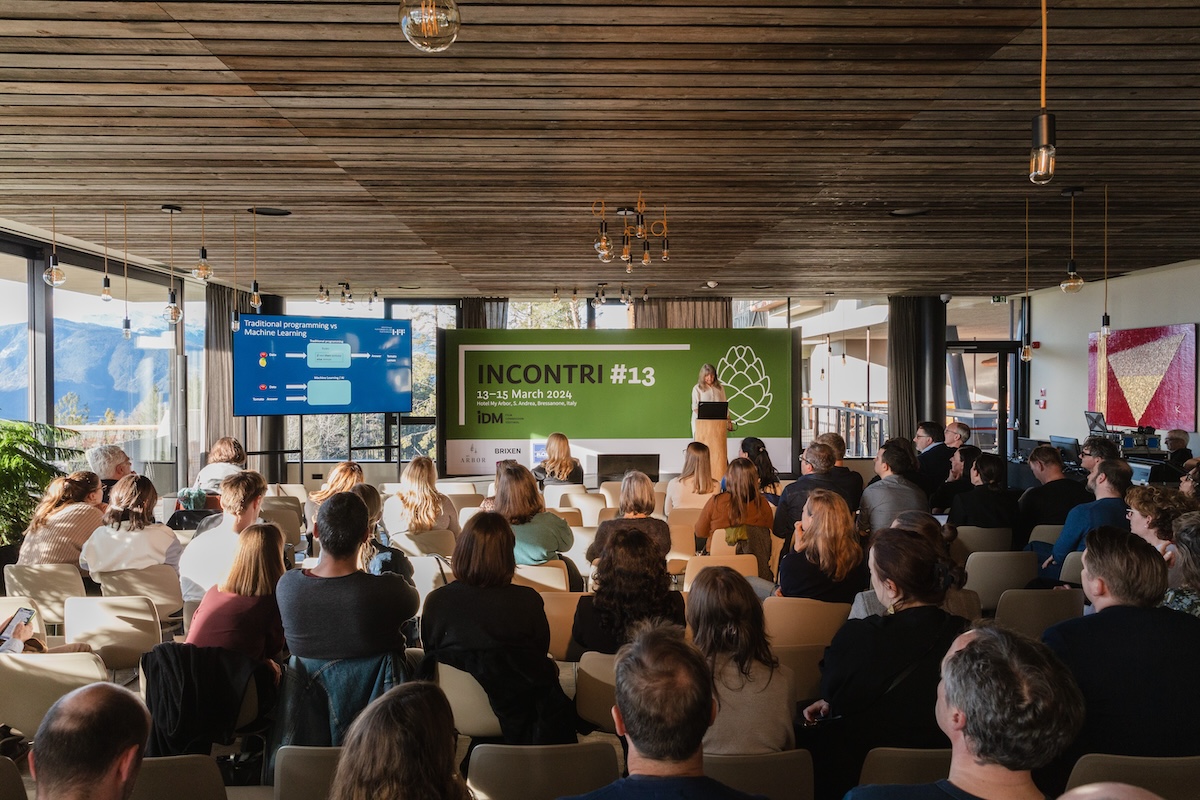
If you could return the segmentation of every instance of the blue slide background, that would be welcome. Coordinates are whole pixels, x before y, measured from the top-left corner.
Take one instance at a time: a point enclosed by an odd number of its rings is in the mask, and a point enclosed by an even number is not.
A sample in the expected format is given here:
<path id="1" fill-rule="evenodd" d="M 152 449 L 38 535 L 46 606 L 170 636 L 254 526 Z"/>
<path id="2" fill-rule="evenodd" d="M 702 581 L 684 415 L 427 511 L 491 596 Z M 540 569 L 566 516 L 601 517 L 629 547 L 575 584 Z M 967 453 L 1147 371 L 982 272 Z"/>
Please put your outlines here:
<path id="1" fill-rule="evenodd" d="M 233 399 L 235 416 L 306 414 L 333 414 L 411 411 L 412 349 L 411 321 L 398 320 L 243 315 L 239 332 L 233 333 Z"/>

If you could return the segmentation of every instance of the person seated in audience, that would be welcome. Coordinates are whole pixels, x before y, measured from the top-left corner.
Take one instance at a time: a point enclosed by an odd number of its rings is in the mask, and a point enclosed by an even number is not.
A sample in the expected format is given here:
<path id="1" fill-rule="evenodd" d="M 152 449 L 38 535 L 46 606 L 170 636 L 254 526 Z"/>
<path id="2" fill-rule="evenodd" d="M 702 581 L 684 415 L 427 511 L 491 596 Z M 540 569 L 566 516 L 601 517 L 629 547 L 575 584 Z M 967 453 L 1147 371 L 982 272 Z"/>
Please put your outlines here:
<path id="1" fill-rule="evenodd" d="M 911 478 L 916 473 L 916 465 L 912 453 L 912 443 L 904 439 L 894 438 L 886 441 L 877 453 L 875 460 L 875 472 L 880 479 L 867 486 L 862 495 L 858 516 L 858 528 L 865 536 L 876 530 L 886 528 L 899 513 L 910 510 L 927 511 L 929 507 L 926 494 Z"/>
<path id="2" fill-rule="evenodd" d="M 951 458 L 951 468 L 947 481 L 937 488 L 930 497 L 930 503 L 933 513 L 938 514 L 948 513 L 955 497 L 974 489 L 975 485 L 972 481 L 971 472 L 978 457 L 981 453 L 980 449 L 970 445 L 965 445 L 956 449 Z"/>
<path id="3" fill-rule="evenodd" d="M 868 571 L 852 516 L 845 501 L 840 495 L 826 489 L 816 489 L 809 494 L 800 519 L 795 524 L 793 551 L 780 558 L 777 594 L 784 597 L 802 597 L 828 602 L 850 603 L 869 583 Z"/>
<path id="4" fill-rule="evenodd" d="M 760 493 L 773 505 L 778 505 L 781 490 L 781 484 L 778 473 L 774 467 L 765 444 L 759 437 L 745 437 L 741 443 L 738 457 L 747 459 L 752 462 L 758 472 Z M 725 491 L 725 477 L 721 482 L 721 491 Z"/>
<path id="5" fill-rule="evenodd" d="M 96 586 L 86 576 L 86 570 L 80 568 L 79 561 L 83 545 L 97 528 L 103 523 L 102 486 L 97 473 L 81 471 L 53 479 L 36 509 L 25 532 L 17 563 L 22 566 L 53 564 L 71 564 L 79 568 L 86 582 Z"/>
<path id="6" fill-rule="evenodd" d="M 251 524 L 238 535 L 238 548 L 230 571 L 222 581 L 207 591 L 192 617 L 185 642 L 201 647 L 218 647 L 243 653 L 252 660 L 271 663 L 278 681 L 280 669 L 272 659 L 282 651 L 285 643 L 283 626 L 275 593 L 277 584 L 285 572 L 283 534 L 275 524 Z"/>
<path id="7" fill-rule="evenodd" d="M 988 453 L 980 453 L 969 473 L 974 487 L 971 491 L 960 494 L 954 498 L 947 521 L 953 524 L 991 528 L 1015 528 L 1018 514 L 1017 499 L 1005 489 L 1006 464 L 999 456 Z"/>
<path id="8" fill-rule="evenodd" d="M 1200 661 L 1200 618 L 1159 606 L 1167 589 L 1167 566 L 1157 551 L 1142 538 L 1119 529 L 1102 527 L 1087 534 L 1083 560 L 1082 586 L 1096 613 L 1050 626 L 1041 638 L 1070 668 L 1082 692 L 1087 713 L 1083 728 L 1073 745 L 1044 770 L 1034 774 L 1040 788 L 1048 792 L 1060 793 L 1078 756 L 1088 753 L 1146 756 L 1200 756 L 1200 693 L 1190 667 Z"/>
<path id="9" fill-rule="evenodd" d="M 99 582 L 102 573 L 145 568 L 161 564 L 169 565 L 178 573 L 183 547 L 173 531 L 165 525 L 155 522 L 154 515 L 159 497 L 150 478 L 130 474 L 120 480 L 112 489 L 108 508 L 103 517 L 103 524 L 97 527 L 82 547 L 79 562 L 80 569 L 90 572 L 93 579 Z"/>
<path id="10" fill-rule="evenodd" d="M 1116 442 L 1104 436 L 1088 436 L 1080 447 L 1080 466 L 1090 474 L 1094 466 L 1100 461 L 1110 459 L 1121 459 L 1120 449 Z"/>
<path id="11" fill-rule="evenodd" d="M 483 687 L 501 724 L 505 744 L 555 744 L 576 742 L 574 707 L 561 688 L 557 666 L 549 657 L 550 631 L 541 596 L 534 588 L 513 584 L 515 535 L 504 515 L 482 511 L 466 522 L 451 561 L 455 581 L 429 592 L 420 621 L 425 660 L 420 671 L 431 678 L 436 662 L 470 673 Z"/>
<path id="12" fill-rule="evenodd" d="M 697 541 L 704 540 L 704 551 L 708 550 L 707 541 L 716 530 L 724 529 L 727 544 L 736 544 L 736 552 L 754 554 L 758 563 L 758 576 L 766 581 L 772 581 L 774 577 L 770 567 L 771 537 L 774 509 L 760 492 L 757 470 L 748 459 L 738 458 L 731 462 L 726 477 L 726 489 L 709 500 L 702 510 L 695 528 Z"/>
<path id="13" fill-rule="evenodd" d="M 352 724 L 343 743 L 329 793 L 329 800 L 383 800 L 415 798 L 426 800 L 472 800 L 472 795 L 458 770 L 457 759 L 458 737 L 451 708 L 445 694 L 434 682 L 412 681 L 394 687 L 371 703 Z"/>
<path id="14" fill-rule="evenodd" d="M 388 498 L 383 509 L 384 525 L 390 537 L 406 533 L 413 534 L 433 530 L 449 530 L 457 537 L 461 532 L 457 511 L 450 499 L 438 491 L 436 485 L 437 473 L 433 461 L 425 456 L 415 456 L 406 467 L 401 476 L 400 486 L 396 493 Z"/>
<path id="15" fill-rule="evenodd" d="M 1028 488 L 1018 500 L 1018 522 L 1014 532 L 1014 548 L 1024 548 L 1034 527 L 1038 525 L 1064 525 L 1069 512 L 1078 505 L 1090 502 L 1094 499 L 1084 483 L 1066 477 L 1060 452 L 1057 448 L 1047 445 L 1039 445 L 1029 453 L 1028 462 L 1031 472 L 1040 485 Z"/>
<path id="16" fill-rule="evenodd" d="M 546 457 L 542 462 L 533 468 L 532 473 L 538 481 L 539 487 L 550 485 L 581 485 L 584 481 L 584 470 L 579 461 L 572 457 L 569 440 L 564 434 L 557 432 L 548 435 L 545 449 Z"/>
<path id="17" fill-rule="evenodd" d="M 75 690 L 63 696 L 50 707 L 37 730 L 29 760 L 30 776 L 35 779 L 37 800 L 125 800 L 131 795 L 143 758 L 150 730 L 150 716 L 142 701 L 131 692 L 113 683 L 99 682 Z"/>
<path id="18" fill-rule="evenodd" d="M 917 450 L 918 470 L 922 480 L 913 481 L 930 493 L 946 481 L 950 471 L 950 462 L 954 450 L 945 443 L 945 428 L 941 423 L 934 421 L 923 421 L 918 424 L 916 434 L 912 440 Z"/>
<path id="19" fill-rule="evenodd" d="M 90 470 L 99 476 L 103 488 L 102 503 L 107 504 L 109 500 L 109 493 L 112 487 L 121 479 L 133 472 L 131 459 L 119 445 L 111 444 L 94 446 L 86 451 L 86 456 Z"/>
<path id="20" fill-rule="evenodd" d="M 266 482 L 259 473 L 247 470 L 230 476 L 222 481 L 220 489 L 220 502 L 222 510 L 219 521 L 215 526 L 194 537 L 185 549 L 179 561 L 180 578 L 184 601 L 200 602 L 207 591 L 227 576 L 238 550 L 238 536 L 242 530 L 257 521 L 266 490 Z"/>
<path id="21" fill-rule="evenodd" d="M 937 725 L 935 709 L 941 659 L 953 641 L 968 627 L 968 621 L 941 610 L 947 588 L 953 584 L 955 567 L 943 550 L 919 533 L 887 528 L 875 533 L 869 555 L 872 588 L 888 614 L 846 621 L 824 653 L 820 699 L 804 710 L 804 717 L 812 726 L 800 730 L 797 745 L 813 753 L 818 798 L 838 798 L 856 784 L 866 753 L 874 747 L 940 748 L 946 746 L 946 738 Z"/>
<path id="22" fill-rule="evenodd" d="M 242 471 L 245 467 L 247 455 L 241 442 L 233 437 L 223 437 L 216 440 L 208 452 L 206 464 L 198 473 L 194 486 L 209 493 L 218 493 L 223 479 Z"/>
<path id="23" fill-rule="evenodd" d="M 687 798 L 691 800 L 750 800 L 752 796 L 734 790 L 704 775 L 703 750 L 704 735 L 718 713 L 713 691 L 713 678 L 703 655 L 684 639 L 681 628 L 646 625 L 618 652 L 615 667 L 615 704 L 612 713 L 617 733 L 628 741 L 627 777 L 620 778 L 603 788 L 567 800 L 619 800 L 623 798 Z"/>
<path id="24" fill-rule="evenodd" d="M 561 560 L 567 567 L 571 591 L 582 591 L 584 587 L 582 576 L 572 561 L 561 556 L 573 546 L 574 535 L 566 521 L 554 514 L 547 512 L 532 473 L 524 466 L 514 461 L 506 461 L 500 472 L 496 488 L 495 511 L 506 519 L 511 526 L 516 539 L 514 552 L 516 565 L 541 565 L 553 560 Z"/>
<path id="25" fill-rule="evenodd" d="M 509 466 L 518 463 L 515 459 L 503 459 L 496 463 L 495 475 L 492 484 L 493 493 L 499 485 L 503 474 Z M 493 494 L 484 498 L 479 507 L 480 511 L 495 512 L 495 495 Z"/>
<path id="26" fill-rule="evenodd" d="M 618 525 L 611 533 L 601 553 L 592 577 L 595 594 L 579 597 L 566 659 L 577 662 L 583 652 L 592 651 L 611 654 L 628 641 L 628 633 L 632 626 L 645 619 L 663 619 L 679 625 L 685 624 L 683 594 L 671 590 L 671 577 L 657 542 L 640 529 Z"/>
<path id="27" fill-rule="evenodd" d="M 310 492 L 305 505 L 305 519 L 309 521 L 310 535 L 314 526 L 318 524 L 318 512 L 321 505 L 326 499 L 336 494 L 349 491 L 354 485 L 365 482 L 364 476 L 361 465 L 353 461 L 343 461 L 335 465 L 330 471 L 323 486 L 318 491 Z"/>
<path id="28" fill-rule="evenodd" d="M 716 718 L 705 734 L 702 747 L 706 754 L 762 754 L 794 748 L 794 714 L 796 703 L 793 672 L 774 656 L 765 627 L 761 603 L 744 577 L 729 567 L 709 567 L 698 574 L 689 592 L 687 608 L 687 624 L 691 628 L 695 645 L 705 657 L 714 676 L 718 708 Z"/>
<path id="29" fill-rule="evenodd" d="M 1177 548 L 1174 542 L 1173 526 L 1176 520 L 1185 513 L 1200 510 L 1193 499 L 1174 489 L 1148 486 L 1134 486 L 1127 491 L 1125 500 L 1129 508 L 1127 513 L 1131 532 L 1147 541 L 1162 555 L 1168 566 L 1168 583 L 1171 588 L 1181 585 L 1182 577 L 1177 565 Z"/>
<path id="30" fill-rule="evenodd" d="M 709 448 L 705 444 L 693 441 L 687 446 L 682 470 L 678 476 L 670 480 L 667 485 L 663 513 L 669 515 L 673 508 L 702 508 L 719 490 L 718 482 L 712 476 Z"/>
<path id="31" fill-rule="evenodd" d="M 1046 764 L 1072 743 L 1082 724 L 1084 715 L 1083 699 L 1068 669 L 1045 645 L 1001 628 L 989 626 L 968 631 L 955 640 L 942 662 L 942 679 L 938 688 L 936 714 L 939 726 L 950 740 L 952 753 L 949 778 L 930 784 L 860 786 L 850 791 L 845 800 L 1043 800 L 1044 796 L 1034 783 L 1031 771 Z"/>
<path id="32" fill-rule="evenodd" d="M 1192 511 L 1182 515 L 1174 521 L 1173 533 L 1176 561 L 1174 568 L 1180 578 L 1178 586 L 1169 588 L 1164 596 L 1162 606 L 1200 617 L 1200 511 Z"/>
<path id="33" fill-rule="evenodd" d="M 354 658 L 403 651 L 407 642 L 401 627 L 417 613 L 419 594 L 406 575 L 391 573 L 373 575 L 361 569 L 360 554 L 371 536 L 367 508 L 360 498 L 348 491 L 325 497 L 317 516 L 321 551 L 318 563 L 314 568 L 287 571 L 277 583 L 276 596 L 288 647 L 293 656 L 316 659 Z"/>
<path id="34" fill-rule="evenodd" d="M 1043 542 L 1030 542 L 1026 547 L 1038 555 L 1041 562 L 1040 573 L 1043 578 L 1057 580 L 1066 557 L 1071 552 L 1082 549 L 1084 538 L 1088 532 L 1102 526 L 1110 526 L 1129 531 L 1130 523 L 1124 498 L 1132 483 L 1132 470 L 1127 461 L 1108 458 L 1094 461 L 1087 482 L 1087 488 L 1096 496 L 1094 501 L 1077 506 L 1070 511 L 1055 544 L 1051 546 Z"/>
<path id="35" fill-rule="evenodd" d="M 862 480 L 856 473 L 850 473 L 859 478 L 856 491 L 851 491 L 848 483 L 835 475 L 836 452 L 830 445 L 814 442 L 805 449 L 800 458 L 801 476 L 783 490 L 773 520 L 772 531 L 775 536 L 784 540 L 782 554 L 790 553 L 796 524 L 801 520 L 804 508 L 810 493 L 818 489 L 832 491 L 840 495 L 851 509 L 861 496 Z"/>
<path id="36" fill-rule="evenodd" d="M 1197 492 L 1197 487 L 1200 482 L 1200 466 L 1194 466 L 1180 478 L 1180 492 L 1193 499 L 1200 499 L 1200 493 Z"/>
<path id="37" fill-rule="evenodd" d="M 843 437 L 835 432 L 826 432 L 815 437 L 812 443 L 826 445 L 834 450 L 835 460 L 834 465 L 829 471 L 829 476 L 835 485 L 828 487 L 844 496 L 852 512 L 857 513 L 864 485 L 862 476 L 844 465 L 847 446 Z"/>
<path id="38" fill-rule="evenodd" d="M 1185 469 L 1185 464 L 1194 458 L 1192 452 L 1189 448 L 1190 440 L 1190 435 L 1187 431 L 1180 429 L 1173 429 L 1167 432 L 1163 440 L 1163 445 L 1169 454 L 1166 461 L 1182 473 Z"/>
<path id="39" fill-rule="evenodd" d="M 602 522 L 598 527 L 593 541 L 587 548 L 585 556 L 589 562 L 600 557 L 613 533 L 619 529 L 637 529 L 647 534 L 664 560 L 671 549 L 671 538 L 669 525 L 665 521 L 651 516 L 654 512 L 655 504 L 654 485 L 644 473 L 630 469 L 623 477 L 619 497 L 619 517 Z"/>

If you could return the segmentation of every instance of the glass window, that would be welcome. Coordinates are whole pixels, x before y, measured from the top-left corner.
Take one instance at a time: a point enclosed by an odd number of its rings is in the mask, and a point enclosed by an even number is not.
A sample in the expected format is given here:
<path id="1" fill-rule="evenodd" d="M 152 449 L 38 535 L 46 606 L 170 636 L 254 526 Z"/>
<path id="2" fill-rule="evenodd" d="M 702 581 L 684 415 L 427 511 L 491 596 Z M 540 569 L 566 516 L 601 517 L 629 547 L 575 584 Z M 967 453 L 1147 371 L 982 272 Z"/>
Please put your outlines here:
<path id="1" fill-rule="evenodd" d="M 24 420 L 29 418 L 29 371 L 28 300 L 27 282 L 28 276 L 28 258 L 0 252 L 0 418 Z"/>
<path id="2" fill-rule="evenodd" d="M 559 301 L 541 302 L 508 302 L 507 328 L 511 330 L 540 329 L 581 329 L 586 327 L 586 306 L 580 302 L 572 302 L 568 297 Z"/>
<path id="3" fill-rule="evenodd" d="M 185 482 L 191 484 L 201 467 L 201 453 L 207 449 L 208 439 L 205 428 L 205 349 L 206 319 L 205 287 L 201 284 L 185 282 L 183 295 L 184 303 L 184 350 L 186 355 L 188 456 L 190 475 Z"/>

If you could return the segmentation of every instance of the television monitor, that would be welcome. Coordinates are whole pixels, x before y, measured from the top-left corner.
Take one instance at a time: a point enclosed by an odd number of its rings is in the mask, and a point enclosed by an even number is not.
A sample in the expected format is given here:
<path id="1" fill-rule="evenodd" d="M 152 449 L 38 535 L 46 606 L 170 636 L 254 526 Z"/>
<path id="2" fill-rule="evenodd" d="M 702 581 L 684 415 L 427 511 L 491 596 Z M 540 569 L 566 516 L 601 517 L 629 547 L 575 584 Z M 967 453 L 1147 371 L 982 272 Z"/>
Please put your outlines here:
<path id="1" fill-rule="evenodd" d="M 722 420 L 727 419 L 729 415 L 727 402 L 719 401 L 706 401 L 698 403 L 697 410 L 697 420 Z"/>
<path id="2" fill-rule="evenodd" d="M 1014 456 L 1022 460 L 1027 459 L 1034 448 L 1047 443 L 1037 439 L 1026 437 L 1018 437 L 1016 450 Z"/>
<path id="3" fill-rule="evenodd" d="M 654 482 L 659 481 L 660 463 L 660 455 L 656 454 L 601 454 L 597 456 L 597 481 L 601 483 L 608 481 L 621 481 L 626 471 L 635 470 L 643 472 Z"/>
<path id="4" fill-rule="evenodd" d="M 233 403 L 235 416 L 409 412 L 412 408 L 412 361 L 411 324 L 409 320 L 242 315 L 239 331 L 233 333 Z"/>
<path id="5" fill-rule="evenodd" d="M 1104 414 L 1102 412 L 1088 411 L 1084 411 L 1085 419 L 1087 423 L 1089 434 L 1105 436 L 1108 433 Z"/>
<path id="6" fill-rule="evenodd" d="M 1078 464 L 1081 458 L 1079 440 L 1073 438 L 1054 436 L 1049 437 L 1050 444 L 1058 449 L 1065 463 Z"/>

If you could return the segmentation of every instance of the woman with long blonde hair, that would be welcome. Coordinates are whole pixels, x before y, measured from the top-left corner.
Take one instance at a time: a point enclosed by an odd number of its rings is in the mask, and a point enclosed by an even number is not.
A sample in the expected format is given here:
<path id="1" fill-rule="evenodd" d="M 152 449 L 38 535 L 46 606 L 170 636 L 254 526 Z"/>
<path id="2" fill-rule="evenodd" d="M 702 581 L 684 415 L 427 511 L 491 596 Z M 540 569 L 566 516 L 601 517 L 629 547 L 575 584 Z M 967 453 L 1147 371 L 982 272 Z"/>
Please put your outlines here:
<path id="1" fill-rule="evenodd" d="M 564 434 L 556 432 L 549 435 L 546 444 L 546 458 L 531 471 L 541 486 L 582 484 L 584 480 L 584 471 L 579 461 L 572 457 L 569 440 Z"/>
<path id="2" fill-rule="evenodd" d="M 451 530 L 457 538 L 461 531 L 457 513 L 449 498 L 437 491 L 436 484 L 437 477 L 436 468 L 432 460 L 425 456 L 417 456 L 411 460 L 402 473 L 399 490 L 384 503 L 383 514 L 384 526 L 390 536 L 406 533 L 416 533 L 433 530 Z"/>
<path id="3" fill-rule="evenodd" d="M 715 366 L 710 363 L 704 363 L 699 372 L 697 383 L 692 389 L 691 406 L 691 417 L 692 435 L 695 436 L 696 423 L 698 416 L 698 407 L 701 402 L 727 402 L 726 394 L 718 376 Z"/>
<path id="4" fill-rule="evenodd" d="M 343 461 L 334 466 L 330 471 L 323 486 L 318 491 L 310 492 L 305 507 L 305 515 L 311 529 L 316 523 L 317 513 L 322 503 L 330 497 L 336 494 L 349 491 L 354 485 L 365 482 L 362 466 L 353 461 Z"/>
<path id="5" fill-rule="evenodd" d="M 701 442 L 692 441 L 686 448 L 684 464 L 679 476 L 670 480 L 667 485 L 664 506 L 664 514 L 669 514 L 674 507 L 691 508 L 702 508 L 718 491 L 718 483 L 712 476 L 709 447 Z"/>
<path id="6" fill-rule="evenodd" d="M 737 552 L 754 554 L 758 562 L 759 577 L 766 581 L 772 581 L 774 577 L 769 565 L 771 550 L 771 529 L 775 510 L 760 492 L 757 470 L 749 459 L 739 458 L 731 462 L 726 477 L 726 490 L 712 497 L 705 505 L 696 524 L 696 538 L 705 540 L 705 546 L 715 530 L 724 529 L 727 543 L 735 544 Z"/>
<path id="7" fill-rule="evenodd" d="M 78 568 L 82 547 L 91 535 L 103 522 L 102 494 L 103 488 L 97 473 L 88 471 L 81 471 L 52 479 L 41 502 L 37 507 L 26 530 L 18 561 L 21 566 L 63 563 L 70 563 Z"/>
<path id="8" fill-rule="evenodd" d="M 804 597 L 829 602 L 852 603 L 858 593 L 866 588 L 869 578 L 866 563 L 856 530 L 854 518 L 844 498 L 832 491 L 817 488 L 810 493 L 803 508 L 801 519 L 795 525 L 793 551 L 780 559 L 778 595 L 789 597 Z"/>

